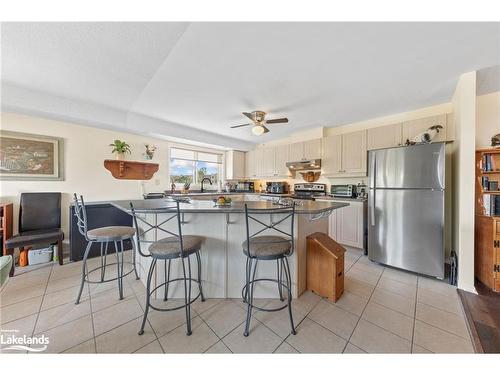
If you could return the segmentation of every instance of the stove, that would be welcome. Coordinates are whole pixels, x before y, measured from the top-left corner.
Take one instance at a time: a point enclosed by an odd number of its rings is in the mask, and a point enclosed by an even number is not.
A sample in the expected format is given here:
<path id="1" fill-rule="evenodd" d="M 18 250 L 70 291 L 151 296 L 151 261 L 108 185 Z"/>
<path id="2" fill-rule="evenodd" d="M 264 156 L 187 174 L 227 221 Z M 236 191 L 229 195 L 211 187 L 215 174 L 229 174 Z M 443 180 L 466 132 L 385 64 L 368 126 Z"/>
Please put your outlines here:
<path id="1" fill-rule="evenodd" d="M 327 190 L 325 184 L 311 183 L 302 183 L 298 184 L 294 184 L 294 194 L 290 197 L 294 199 L 311 200 L 315 200 L 315 198 L 325 196 Z"/>

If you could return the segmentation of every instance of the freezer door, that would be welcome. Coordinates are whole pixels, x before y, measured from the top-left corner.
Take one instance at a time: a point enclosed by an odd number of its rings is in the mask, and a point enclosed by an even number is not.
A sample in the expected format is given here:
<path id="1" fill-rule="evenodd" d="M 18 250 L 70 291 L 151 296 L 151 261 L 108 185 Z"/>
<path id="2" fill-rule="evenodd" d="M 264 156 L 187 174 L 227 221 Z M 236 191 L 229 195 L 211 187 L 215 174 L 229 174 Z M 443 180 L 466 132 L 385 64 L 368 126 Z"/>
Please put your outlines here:
<path id="1" fill-rule="evenodd" d="M 370 151 L 368 164 L 369 168 L 369 187 L 374 188 L 437 189 L 444 189 L 445 150 L 444 143 L 432 143 L 405 147 L 401 147 Z"/>
<path id="2" fill-rule="evenodd" d="M 423 274 L 444 279 L 444 191 L 432 190 L 386 190 L 370 189 L 369 194 L 368 257 L 372 260 L 380 263 Z"/>

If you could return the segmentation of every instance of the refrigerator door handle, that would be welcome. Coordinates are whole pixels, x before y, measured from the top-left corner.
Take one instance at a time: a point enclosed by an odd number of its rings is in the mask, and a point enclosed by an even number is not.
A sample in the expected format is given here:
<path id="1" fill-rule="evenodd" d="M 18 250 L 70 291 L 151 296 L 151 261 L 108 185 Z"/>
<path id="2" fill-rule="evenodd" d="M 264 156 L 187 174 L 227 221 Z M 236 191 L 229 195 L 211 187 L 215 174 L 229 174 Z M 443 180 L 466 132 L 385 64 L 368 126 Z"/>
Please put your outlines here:
<path id="1" fill-rule="evenodd" d="M 369 168 L 370 169 L 369 174 L 370 178 L 369 185 L 370 188 L 375 188 L 375 181 L 376 175 L 375 177 L 376 169 L 376 153 L 372 151 L 370 156 L 371 156 L 369 160 L 370 163 Z"/>
<path id="2" fill-rule="evenodd" d="M 370 205 L 369 209 L 370 213 L 370 220 L 371 226 L 375 226 L 375 189 L 370 189 Z"/>

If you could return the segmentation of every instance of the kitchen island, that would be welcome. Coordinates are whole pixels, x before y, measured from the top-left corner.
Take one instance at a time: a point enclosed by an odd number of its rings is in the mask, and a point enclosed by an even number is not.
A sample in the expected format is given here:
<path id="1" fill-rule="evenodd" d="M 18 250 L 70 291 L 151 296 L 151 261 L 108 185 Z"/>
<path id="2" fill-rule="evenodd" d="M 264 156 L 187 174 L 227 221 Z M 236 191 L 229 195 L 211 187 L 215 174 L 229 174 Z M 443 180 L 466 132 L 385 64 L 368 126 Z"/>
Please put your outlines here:
<path id="1" fill-rule="evenodd" d="M 212 201 L 192 199 L 187 203 L 180 203 L 180 208 L 183 234 L 199 235 L 205 237 L 201 253 L 203 290 L 206 298 L 241 298 L 241 290 L 245 282 L 245 257 L 242 251 L 242 243 L 246 238 L 246 230 L 244 208 L 246 203 L 250 209 L 279 210 L 283 207 L 268 201 L 235 201 L 229 206 L 216 207 Z M 299 202 L 296 208 L 296 217 L 294 230 L 295 252 L 289 259 L 292 279 L 292 292 L 295 299 L 306 289 L 306 237 L 310 234 L 316 232 L 328 233 L 328 217 L 334 210 L 347 206 L 349 203 L 331 202 L 318 202 L 305 200 Z M 158 212 L 163 208 L 173 206 L 173 201 L 166 199 L 128 201 L 127 200 L 113 201 L 108 202 L 129 214 L 131 201 L 137 214 L 150 223 L 161 223 L 169 216 Z M 266 283 L 255 287 L 255 298 L 276 298 L 277 287 Z M 276 262 L 259 262 L 258 277 L 276 277 Z M 151 259 L 137 255 L 137 263 L 139 274 L 144 283 Z M 158 264 L 153 280 L 155 286 L 165 281 L 164 265 Z M 176 297 L 183 297 L 183 284 L 178 283 L 170 286 L 169 295 Z M 147 241 L 156 241 L 166 235 L 161 231 L 151 231 L 146 234 Z M 172 262 L 171 278 L 179 277 L 181 273 L 181 262 Z M 177 233 L 176 224 L 173 220 L 166 223 L 164 228 Z M 282 230 L 289 231 L 289 220 L 276 226 Z M 281 213 L 269 215 L 269 220 L 279 221 Z M 147 244 L 141 243 L 141 250 L 147 254 Z M 139 222 L 140 230 L 148 230 L 147 225 Z M 162 295 L 161 287 L 157 292 Z"/>

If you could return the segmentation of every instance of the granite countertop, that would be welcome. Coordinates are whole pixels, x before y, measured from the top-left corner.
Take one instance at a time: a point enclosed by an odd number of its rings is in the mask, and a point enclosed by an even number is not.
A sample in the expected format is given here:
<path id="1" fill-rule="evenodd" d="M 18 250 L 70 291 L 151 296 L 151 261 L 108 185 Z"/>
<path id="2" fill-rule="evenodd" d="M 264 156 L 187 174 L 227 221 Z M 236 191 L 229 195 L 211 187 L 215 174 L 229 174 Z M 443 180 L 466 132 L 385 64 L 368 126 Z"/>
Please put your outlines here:
<path id="1" fill-rule="evenodd" d="M 316 198 L 317 200 L 328 201 L 343 201 L 350 202 L 348 201 L 355 202 L 366 202 L 367 200 L 367 198 L 359 198 L 339 197 L 334 197 L 330 195 L 327 195 L 327 196 Z"/>
<path id="2" fill-rule="evenodd" d="M 209 200 L 196 200 L 192 199 L 189 203 L 180 203 L 180 211 L 184 213 L 244 213 L 245 202 L 250 209 L 257 209 L 278 210 L 283 209 L 283 206 L 276 205 L 269 201 L 244 201 L 234 202 L 229 206 L 215 206 L 213 202 Z M 123 200 L 109 201 L 109 203 L 118 208 L 127 212 L 130 212 L 130 203 L 131 201 L 136 211 L 142 213 L 151 213 L 168 207 L 172 207 L 173 203 L 171 200 L 163 199 L 153 199 L 151 200 Z M 318 214 L 344 207 L 350 205 L 347 203 L 333 202 L 303 201 L 302 205 L 296 205 L 296 214 Z"/>

